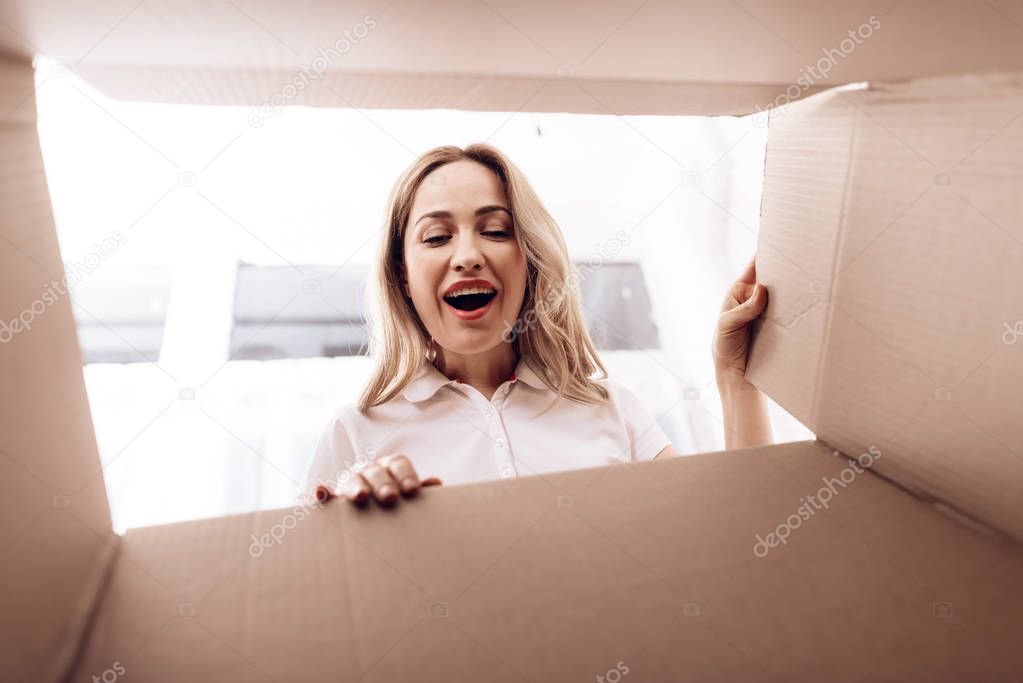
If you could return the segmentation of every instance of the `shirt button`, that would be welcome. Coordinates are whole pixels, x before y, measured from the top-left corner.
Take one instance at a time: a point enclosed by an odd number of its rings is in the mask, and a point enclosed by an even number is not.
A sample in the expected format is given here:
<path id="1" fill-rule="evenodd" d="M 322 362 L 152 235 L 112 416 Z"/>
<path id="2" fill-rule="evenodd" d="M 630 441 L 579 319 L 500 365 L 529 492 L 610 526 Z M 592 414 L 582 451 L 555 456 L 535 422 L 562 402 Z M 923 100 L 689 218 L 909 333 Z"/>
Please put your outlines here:
<path id="1" fill-rule="evenodd" d="M 505 443 L 504 439 L 500 437 L 496 439 L 496 444 L 499 448 L 503 449 L 505 447 Z"/>
<path id="2" fill-rule="evenodd" d="M 488 417 L 492 415 L 493 413 L 493 409 L 492 407 L 488 405 L 484 410 L 484 414 Z"/>
<path id="3" fill-rule="evenodd" d="M 503 478 L 511 478 L 513 474 L 512 470 L 509 468 L 504 468 L 501 472 L 502 479 Z"/>

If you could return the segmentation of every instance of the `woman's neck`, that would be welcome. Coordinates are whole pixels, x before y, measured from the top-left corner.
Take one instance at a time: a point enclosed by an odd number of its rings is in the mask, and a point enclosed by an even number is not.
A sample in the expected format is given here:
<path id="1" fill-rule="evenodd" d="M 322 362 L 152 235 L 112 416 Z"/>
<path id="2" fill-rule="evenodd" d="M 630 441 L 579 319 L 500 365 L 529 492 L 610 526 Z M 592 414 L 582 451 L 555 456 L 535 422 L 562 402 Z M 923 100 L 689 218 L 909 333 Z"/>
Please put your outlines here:
<path id="1" fill-rule="evenodd" d="M 434 363 L 435 367 L 450 379 L 457 379 L 474 387 L 486 397 L 491 398 L 498 387 L 512 376 L 518 361 L 518 354 L 510 344 L 502 343 L 492 349 L 476 354 L 458 354 L 438 347 Z"/>

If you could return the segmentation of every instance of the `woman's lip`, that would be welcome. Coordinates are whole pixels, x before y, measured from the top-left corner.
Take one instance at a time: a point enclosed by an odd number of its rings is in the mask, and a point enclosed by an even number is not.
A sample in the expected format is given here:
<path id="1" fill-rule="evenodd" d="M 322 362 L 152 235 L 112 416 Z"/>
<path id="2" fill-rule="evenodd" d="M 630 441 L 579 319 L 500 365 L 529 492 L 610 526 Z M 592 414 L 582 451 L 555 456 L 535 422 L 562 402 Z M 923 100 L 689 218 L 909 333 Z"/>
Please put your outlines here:
<path id="1" fill-rule="evenodd" d="M 484 316 L 491 308 L 498 296 L 494 296 L 487 304 L 480 308 L 470 311 L 464 311 L 454 307 L 446 301 L 444 301 L 445 304 L 454 315 L 464 320 L 475 320 Z"/>
<path id="2" fill-rule="evenodd" d="M 474 279 L 464 279 L 452 284 L 444 293 L 445 296 L 453 293 L 459 289 L 471 287 L 477 287 L 493 289 L 496 291 L 496 287 L 488 280 L 479 278 Z"/>

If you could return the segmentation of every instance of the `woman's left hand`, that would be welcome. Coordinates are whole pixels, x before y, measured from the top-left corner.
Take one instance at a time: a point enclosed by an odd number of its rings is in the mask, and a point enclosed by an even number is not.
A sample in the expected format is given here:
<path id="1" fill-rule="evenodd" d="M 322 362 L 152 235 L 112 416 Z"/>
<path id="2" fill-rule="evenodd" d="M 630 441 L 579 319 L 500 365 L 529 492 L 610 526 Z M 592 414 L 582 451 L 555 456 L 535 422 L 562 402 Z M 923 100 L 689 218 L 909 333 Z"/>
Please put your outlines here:
<path id="1" fill-rule="evenodd" d="M 717 378 L 740 379 L 744 378 L 749 350 L 750 330 L 750 323 L 764 311 L 767 303 L 767 292 L 763 285 L 756 282 L 755 256 L 728 291 L 723 302 L 712 346 L 712 350 Z"/>

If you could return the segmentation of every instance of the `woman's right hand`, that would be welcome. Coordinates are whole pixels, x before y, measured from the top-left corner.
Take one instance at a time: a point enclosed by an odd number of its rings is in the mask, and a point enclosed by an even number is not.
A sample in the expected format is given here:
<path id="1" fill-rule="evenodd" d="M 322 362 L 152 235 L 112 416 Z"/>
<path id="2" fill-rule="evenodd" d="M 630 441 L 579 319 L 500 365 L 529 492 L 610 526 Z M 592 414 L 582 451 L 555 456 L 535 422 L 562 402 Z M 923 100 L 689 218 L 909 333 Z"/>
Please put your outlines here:
<path id="1" fill-rule="evenodd" d="M 442 483 L 440 479 L 433 477 L 421 480 L 408 458 L 400 453 L 376 459 L 354 474 L 343 492 L 335 492 L 322 485 L 317 487 L 316 496 L 321 503 L 336 495 L 342 495 L 350 502 L 359 506 L 365 505 L 372 495 L 381 505 L 388 506 L 396 504 L 400 496 L 411 497 L 415 496 L 421 487 L 438 485 Z"/>
<path id="2" fill-rule="evenodd" d="M 745 385 L 744 379 L 750 345 L 750 338 L 752 322 L 763 313 L 767 305 L 767 292 L 763 284 L 757 282 L 755 259 L 755 255 L 739 277 L 732 285 L 727 292 L 722 305 L 712 344 L 712 352 L 716 374 L 720 384 L 723 379 L 733 380 Z"/>

